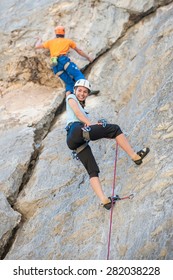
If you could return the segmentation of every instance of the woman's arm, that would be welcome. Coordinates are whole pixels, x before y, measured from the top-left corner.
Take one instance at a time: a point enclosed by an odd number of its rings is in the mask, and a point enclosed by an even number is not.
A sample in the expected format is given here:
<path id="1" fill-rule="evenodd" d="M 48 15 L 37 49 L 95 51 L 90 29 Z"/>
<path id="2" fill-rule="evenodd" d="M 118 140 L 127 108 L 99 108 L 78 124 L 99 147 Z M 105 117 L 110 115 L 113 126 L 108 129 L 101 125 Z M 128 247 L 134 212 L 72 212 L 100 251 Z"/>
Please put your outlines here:
<path id="1" fill-rule="evenodd" d="M 68 101 L 70 106 L 74 112 L 77 118 L 83 123 L 87 126 L 91 125 L 91 123 L 89 119 L 82 113 L 77 103 L 74 99 L 70 98 Z"/>

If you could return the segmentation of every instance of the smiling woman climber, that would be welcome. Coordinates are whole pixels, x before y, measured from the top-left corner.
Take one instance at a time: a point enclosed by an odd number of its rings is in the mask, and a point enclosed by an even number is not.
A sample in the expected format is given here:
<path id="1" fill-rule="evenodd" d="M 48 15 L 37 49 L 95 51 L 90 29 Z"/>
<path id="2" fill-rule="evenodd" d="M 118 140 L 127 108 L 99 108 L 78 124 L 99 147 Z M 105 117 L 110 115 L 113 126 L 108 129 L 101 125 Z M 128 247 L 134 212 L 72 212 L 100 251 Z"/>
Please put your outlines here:
<path id="1" fill-rule="evenodd" d="M 75 94 L 71 94 L 67 96 L 66 100 L 67 118 L 67 144 L 70 149 L 76 152 L 77 156 L 80 160 L 86 169 L 89 175 L 90 179 L 90 183 L 92 188 L 100 200 L 104 207 L 108 210 L 112 207 L 110 206 L 115 203 L 117 197 L 106 197 L 102 189 L 100 181 L 98 175 L 100 171 L 98 166 L 93 155 L 90 147 L 87 142 L 104 138 L 115 139 L 120 147 L 128 154 L 135 164 L 139 165 L 142 163 L 142 159 L 148 154 L 150 148 L 145 148 L 136 153 L 132 148 L 123 133 L 120 127 L 116 124 L 108 124 L 103 120 L 98 121 L 96 124 L 92 124 L 88 117 L 88 114 L 84 111 L 83 105 L 86 99 L 89 95 L 91 91 L 91 86 L 89 81 L 84 79 L 80 79 L 75 83 L 74 90 Z"/>

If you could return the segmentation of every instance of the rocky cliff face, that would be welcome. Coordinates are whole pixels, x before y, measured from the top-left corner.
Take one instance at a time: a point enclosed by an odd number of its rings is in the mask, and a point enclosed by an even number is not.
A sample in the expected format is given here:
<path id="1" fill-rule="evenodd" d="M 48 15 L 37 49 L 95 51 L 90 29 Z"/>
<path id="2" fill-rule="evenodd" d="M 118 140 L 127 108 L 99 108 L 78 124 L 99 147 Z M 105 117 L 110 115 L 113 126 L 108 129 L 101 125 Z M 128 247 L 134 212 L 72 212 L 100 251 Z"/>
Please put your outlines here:
<path id="1" fill-rule="evenodd" d="M 111 245 L 111 259 L 172 259 L 173 233 L 172 197 L 173 193 L 173 168 L 172 163 L 173 135 L 173 4 L 171 0 L 135 1 L 121 1 L 117 0 L 97 1 L 88 0 L 63 1 L 19 1 L 11 0 L 2 4 L 0 11 L 1 35 L 1 67 L 0 140 L 1 153 L 0 162 L 0 251 L 1 259 L 106 259 L 110 213 L 101 207 L 98 200 L 90 188 L 88 176 L 80 162 L 72 159 L 71 154 L 66 145 L 66 134 L 64 129 L 66 122 L 66 114 L 63 107 L 64 91 L 62 82 L 53 76 L 49 67 L 49 56 L 47 52 L 34 50 L 35 37 L 40 34 L 44 41 L 54 36 L 53 31 L 56 24 L 66 25 L 67 36 L 73 39 L 79 47 L 96 59 L 90 66 L 85 60 L 71 52 L 70 56 L 84 71 L 94 88 L 100 90 L 99 95 L 88 98 L 87 107 L 93 120 L 103 117 L 114 123 L 118 123 L 126 134 L 133 147 L 138 150 L 144 146 L 150 146 L 151 152 L 140 167 L 135 166 L 119 147 L 118 156 L 117 175 L 115 192 L 122 196 L 133 192 L 136 196 L 130 201 L 121 201 L 117 203 L 114 212 Z M 115 154 L 115 141 L 103 140 L 90 143 L 101 170 L 100 178 L 105 192 L 108 196 L 112 193 L 113 167 Z"/>

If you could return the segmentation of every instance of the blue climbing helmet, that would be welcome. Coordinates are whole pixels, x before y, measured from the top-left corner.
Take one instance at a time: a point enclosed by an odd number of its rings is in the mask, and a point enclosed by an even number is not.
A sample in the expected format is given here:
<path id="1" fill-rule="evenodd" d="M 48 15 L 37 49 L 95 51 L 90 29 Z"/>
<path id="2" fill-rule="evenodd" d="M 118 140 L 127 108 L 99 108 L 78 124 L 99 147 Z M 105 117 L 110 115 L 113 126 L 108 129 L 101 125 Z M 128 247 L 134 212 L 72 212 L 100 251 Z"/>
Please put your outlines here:
<path id="1" fill-rule="evenodd" d="M 75 90 L 75 87 L 82 86 L 88 89 L 90 94 L 91 90 L 91 85 L 89 81 L 85 79 L 80 79 L 75 83 L 74 88 Z"/>

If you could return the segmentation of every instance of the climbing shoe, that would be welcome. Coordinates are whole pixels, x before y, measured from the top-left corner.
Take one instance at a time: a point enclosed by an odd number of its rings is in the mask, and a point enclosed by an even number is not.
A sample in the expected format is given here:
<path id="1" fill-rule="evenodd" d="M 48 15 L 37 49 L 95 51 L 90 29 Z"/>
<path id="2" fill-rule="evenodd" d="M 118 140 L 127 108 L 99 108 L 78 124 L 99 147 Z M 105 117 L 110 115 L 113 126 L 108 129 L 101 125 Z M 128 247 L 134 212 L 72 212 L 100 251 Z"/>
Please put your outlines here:
<path id="1" fill-rule="evenodd" d="M 134 160 L 135 164 L 138 165 L 142 164 L 143 161 L 141 160 L 149 153 L 150 149 L 148 147 L 146 148 L 145 148 L 137 152 L 137 153 L 141 158 L 138 160 Z"/>
<path id="2" fill-rule="evenodd" d="M 120 199 L 120 198 L 117 194 L 116 196 L 110 197 L 107 198 L 111 201 L 109 203 L 103 204 L 103 207 L 108 210 L 110 210 L 113 204 L 114 205 L 118 199 L 119 201 Z"/>

